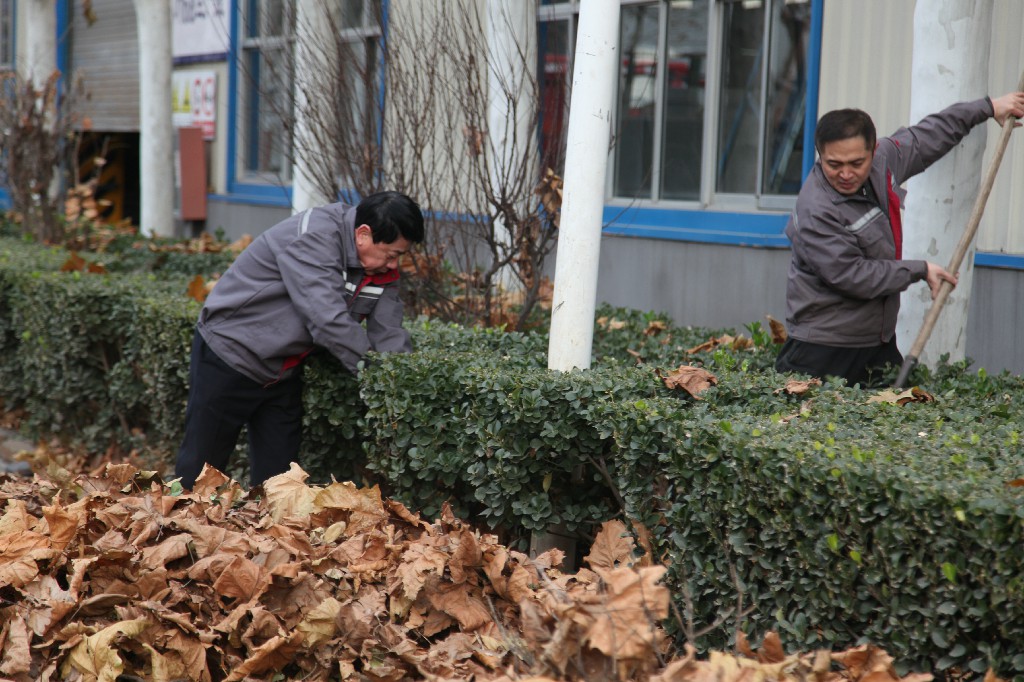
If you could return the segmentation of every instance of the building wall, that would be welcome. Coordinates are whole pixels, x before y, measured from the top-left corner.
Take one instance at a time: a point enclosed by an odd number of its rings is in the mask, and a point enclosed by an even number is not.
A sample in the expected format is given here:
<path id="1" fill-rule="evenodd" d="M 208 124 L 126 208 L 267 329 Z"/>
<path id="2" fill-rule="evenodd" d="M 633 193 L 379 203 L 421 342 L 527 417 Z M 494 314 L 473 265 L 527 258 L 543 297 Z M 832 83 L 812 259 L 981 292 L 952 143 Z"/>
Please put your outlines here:
<path id="1" fill-rule="evenodd" d="M 909 123 L 911 62 L 913 49 L 913 20 L 916 3 L 912 0 L 893 2 L 889 0 L 829 0 L 825 3 L 823 27 L 822 77 L 819 94 L 819 114 L 840 107 L 860 107 L 872 116 L 880 135 L 885 135 Z M 986 206 L 977 237 L 977 248 L 983 252 L 1024 254 L 1024 193 L 1015 189 L 1024 186 L 1024 147 L 1018 139 L 1007 151 Z M 988 93 L 998 96 L 1016 88 L 1024 61 L 1024 3 L 1017 0 L 993 0 L 992 38 L 990 48 Z M 1000 129 L 992 122 L 987 127 L 987 148 L 982 167 L 988 169 Z"/>

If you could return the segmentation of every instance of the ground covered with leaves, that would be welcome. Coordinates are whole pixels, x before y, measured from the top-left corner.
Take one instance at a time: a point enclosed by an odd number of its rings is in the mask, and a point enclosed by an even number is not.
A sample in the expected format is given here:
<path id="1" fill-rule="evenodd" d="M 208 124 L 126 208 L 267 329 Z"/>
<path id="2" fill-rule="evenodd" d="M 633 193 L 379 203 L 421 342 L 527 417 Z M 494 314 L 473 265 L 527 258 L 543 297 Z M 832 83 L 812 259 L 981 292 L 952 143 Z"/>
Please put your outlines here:
<path id="1" fill-rule="evenodd" d="M 771 634 L 754 652 L 741 633 L 735 653 L 679 651 L 661 627 L 670 614 L 668 590 L 658 582 L 666 569 L 636 558 L 634 542 L 620 521 L 605 523 L 579 572 L 563 572 L 558 549 L 532 558 L 504 546 L 446 511 L 431 523 L 373 489 L 359 489 L 349 482 L 310 487 L 298 466 L 251 492 L 214 470 L 207 468 L 189 493 L 129 464 L 104 464 L 88 474 L 74 474 L 37 452 L 34 478 L 0 477 L 0 680 L 389 680 L 608 680 L 685 681 L 792 680 L 886 682 L 899 679 L 884 651 L 867 646 L 843 652 L 786 653 Z M 919 673 L 903 680 L 927 680 L 932 676 Z"/>

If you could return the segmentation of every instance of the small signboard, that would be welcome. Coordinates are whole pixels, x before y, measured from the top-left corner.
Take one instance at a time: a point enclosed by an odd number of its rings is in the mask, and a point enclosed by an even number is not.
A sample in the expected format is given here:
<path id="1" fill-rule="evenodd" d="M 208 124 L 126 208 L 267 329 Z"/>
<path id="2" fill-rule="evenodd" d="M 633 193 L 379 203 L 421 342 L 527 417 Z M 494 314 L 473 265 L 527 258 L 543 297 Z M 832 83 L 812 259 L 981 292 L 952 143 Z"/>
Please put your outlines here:
<path id="1" fill-rule="evenodd" d="M 172 73 L 172 117 L 175 128 L 190 127 L 202 128 L 203 140 L 213 140 L 216 128 L 216 73 L 212 71 L 183 71 L 179 70 Z"/>
<path id="2" fill-rule="evenodd" d="M 229 51 L 230 37 L 229 4 L 228 0 L 168 0 L 172 6 L 172 53 L 176 64 L 203 61 L 224 61 Z"/>

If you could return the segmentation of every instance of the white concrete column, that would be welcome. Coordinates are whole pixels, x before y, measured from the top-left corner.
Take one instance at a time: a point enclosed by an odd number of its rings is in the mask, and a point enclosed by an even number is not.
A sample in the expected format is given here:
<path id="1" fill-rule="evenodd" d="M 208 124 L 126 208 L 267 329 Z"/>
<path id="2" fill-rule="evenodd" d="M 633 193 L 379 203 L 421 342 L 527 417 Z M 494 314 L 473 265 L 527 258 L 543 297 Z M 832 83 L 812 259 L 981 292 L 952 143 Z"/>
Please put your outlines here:
<path id="1" fill-rule="evenodd" d="M 620 13 L 618 0 L 588 0 L 581 3 L 574 64 L 559 240 L 556 261 L 548 361 L 549 368 L 564 371 L 577 367 L 583 369 L 590 368 L 591 358 L 606 174 L 613 121 L 615 82 L 618 74 Z"/>
<path id="2" fill-rule="evenodd" d="M 171 45 L 171 4 L 165 0 L 134 0 L 136 13 L 139 54 L 140 98 L 140 198 L 141 205 L 140 226 L 141 233 L 148 236 L 174 236 L 174 195 L 175 187 L 171 93 L 172 50 Z"/>
<path id="3" fill-rule="evenodd" d="M 292 178 L 292 212 L 297 213 L 312 207 L 326 204 L 336 200 L 325 194 L 317 180 L 317 167 L 324 167 L 324 161 L 313 158 L 323 147 L 316 142 L 315 126 L 320 124 L 310 107 L 316 106 L 326 79 L 323 74 L 332 72 L 326 55 L 333 45 L 333 38 L 330 34 L 331 23 L 325 3 L 321 0 L 306 0 L 296 4 L 296 38 L 293 51 L 295 80 L 293 157 Z"/>
<path id="4" fill-rule="evenodd" d="M 30 81 L 37 87 L 42 86 L 57 68 L 56 55 L 57 51 L 56 38 L 56 8 L 54 0 L 28 0 L 19 5 L 19 9 L 25 13 L 25 35 L 23 51 L 19 49 L 18 70 L 24 81 Z"/>
<path id="5" fill-rule="evenodd" d="M 955 102 L 975 99 L 987 95 L 990 33 L 992 29 L 992 0 L 917 0 L 914 16 L 910 123 L 914 122 Z M 910 180 L 904 214 L 904 260 L 922 259 L 947 266 L 967 226 L 979 189 L 988 123 L 977 127 L 962 143 L 924 173 Z M 973 244 L 964 257 L 959 273 L 959 284 L 950 294 L 919 359 L 925 365 L 934 366 L 941 354 L 949 353 L 951 362 L 965 357 L 967 315 L 972 286 L 975 248 Z M 917 337 L 932 302 L 928 286 L 922 283 L 912 286 L 903 296 L 897 331 L 900 348 L 906 354 Z"/>
<path id="6" fill-rule="evenodd" d="M 538 149 L 533 134 L 537 123 L 536 92 L 533 87 L 537 61 L 536 0 L 522 0 L 510 3 L 505 0 L 487 0 L 488 129 L 491 185 L 494 191 L 506 193 L 510 200 L 517 203 L 517 212 L 523 216 L 527 210 L 526 202 L 536 200 L 530 189 L 519 186 L 519 178 L 537 178 Z M 512 249 L 511 237 L 502 216 L 498 216 L 496 231 L 499 241 Z M 499 274 L 502 287 L 513 288 L 520 286 L 509 267 Z"/>

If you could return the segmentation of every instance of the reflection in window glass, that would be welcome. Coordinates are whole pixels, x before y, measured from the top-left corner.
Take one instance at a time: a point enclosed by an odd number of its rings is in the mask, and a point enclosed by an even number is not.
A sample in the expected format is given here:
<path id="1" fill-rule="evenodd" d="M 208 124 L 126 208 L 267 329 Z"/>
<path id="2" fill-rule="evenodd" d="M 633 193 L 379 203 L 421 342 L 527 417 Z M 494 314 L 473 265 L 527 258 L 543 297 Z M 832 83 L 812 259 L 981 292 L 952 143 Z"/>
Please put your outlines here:
<path id="1" fill-rule="evenodd" d="M 543 167 L 555 169 L 561 173 L 564 166 L 569 107 L 569 97 L 572 75 L 570 68 L 572 60 L 572 48 L 570 38 L 570 21 L 564 20 L 543 22 L 538 29 L 539 48 L 538 55 L 540 62 L 538 66 L 541 104 L 540 113 L 541 154 Z"/>
<path id="2" fill-rule="evenodd" d="M 614 191 L 617 196 L 649 196 L 651 191 L 655 135 L 656 79 L 658 63 L 658 43 L 659 9 L 656 5 L 630 5 L 622 8 L 620 41 L 621 61 L 619 81 L 618 122 L 615 143 Z"/>
<path id="3" fill-rule="evenodd" d="M 773 8 L 770 31 L 770 56 L 766 103 L 765 150 L 761 192 L 765 194 L 797 194 L 802 180 L 804 115 L 806 100 L 806 58 L 810 27 L 810 3 L 790 3 L 776 2 Z"/>
<path id="4" fill-rule="evenodd" d="M 703 124 L 705 93 L 705 67 L 707 52 L 707 0 L 689 3 L 670 3 L 668 13 L 667 57 L 664 78 L 664 108 L 661 197 L 667 199 L 694 200 L 699 199 L 704 128 Z"/>
<path id="5" fill-rule="evenodd" d="M 763 54 L 764 14 L 763 3 L 726 2 L 723 8 L 723 29 L 721 90 L 718 123 L 718 137 L 717 192 L 753 194 L 757 188 L 758 151 Z"/>
<path id="6" fill-rule="evenodd" d="M 794 195 L 799 191 L 803 161 L 803 131 L 811 2 L 803 0 L 631 0 L 620 5 L 620 53 L 612 167 L 612 193 L 614 197 L 697 202 L 718 193 L 756 196 Z M 574 3 L 542 0 L 540 6 L 552 6 L 538 13 L 541 60 L 538 69 L 542 83 L 542 143 L 544 151 L 559 149 L 558 162 L 564 161 L 564 134 L 568 118 L 567 99 L 556 95 L 568 91 L 572 80 L 571 65 Z M 715 158 L 703 160 L 708 146 L 715 148 Z M 719 54 L 708 55 L 708 45 L 716 43 Z M 707 79 L 720 88 L 706 88 Z M 721 35 L 710 36 L 713 25 Z M 712 122 L 705 128 L 705 113 Z"/>

